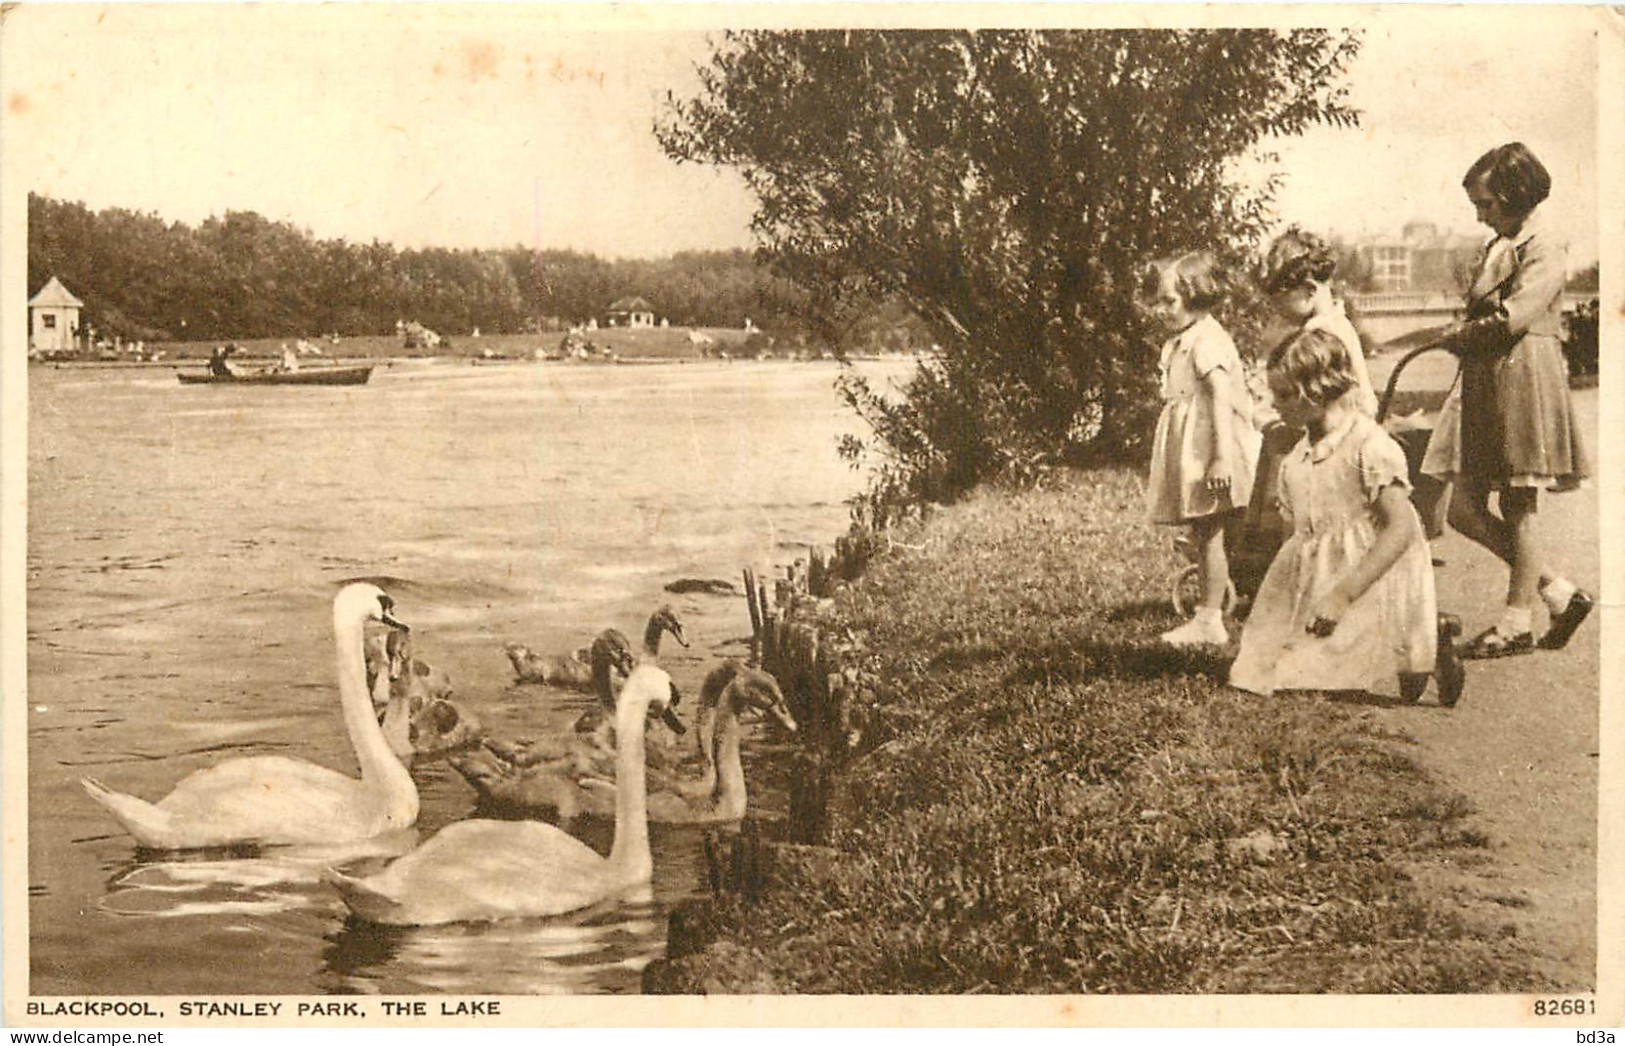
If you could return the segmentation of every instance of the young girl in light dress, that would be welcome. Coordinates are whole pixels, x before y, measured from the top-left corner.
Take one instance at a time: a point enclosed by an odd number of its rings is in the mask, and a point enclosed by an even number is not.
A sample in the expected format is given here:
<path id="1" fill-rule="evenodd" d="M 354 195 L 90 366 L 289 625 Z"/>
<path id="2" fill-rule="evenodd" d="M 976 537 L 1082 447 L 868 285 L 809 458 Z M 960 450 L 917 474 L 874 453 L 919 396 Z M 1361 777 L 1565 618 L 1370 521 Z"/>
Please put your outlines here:
<path id="1" fill-rule="evenodd" d="M 1280 473 L 1280 505 L 1292 531 L 1265 575 L 1242 633 L 1240 651 L 1230 671 L 1231 686 L 1266 695 L 1280 689 L 1376 691 L 1397 680 L 1402 698 L 1417 701 L 1438 664 L 1441 703 L 1454 704 L 1462 686 L 1459 662 L 1438 656 L 1439 623 L 1429 549 L 1410 499 L 1407 463 L 1400 446 L 1357 405 L 1358 384 L 1347 349 L 1334 333 L 1312 328 L 1298 332 L 1275 349 L 1268 362 L 1268 383 L 1282 421 L 1307 432 L 1286 457 Z"/>
<path id="2" fill-rule="evenodd" d="M 1380 405 L 1370 378 L 1359 333 L 1349 319 L 1343 302 L 1333 295 L 1332 283 L 1337 263 L 1336 252 L 1327 239 L 1293 225 L 1273 240 L 1263 261 L 1259 283 L 1278 315 L 1304 329 L 1322 329 L 1336 335 L 1348 351 L 1357 388 L 1350 394 L 1360 411 L 1375 416 Z M 1283 457 L 1301 435 L 1285 426 L 1271 432 L 1272 410 L 1265 409 L 1259 417 L 1265 446 L 1248 522 L 1255 525 L 1277 516 L 1275 483 Z M 1411 495 L 1430 541 L 1443 534 L 1445 485 L 1433 477 L 1417 474 L 1413 468 L 1414 489 Z M 1419 441 L 1414 448 L 1419 455 L 1422 446 Z"/>
<path id="3" fill-rule="evenodd" d="M 1209 311 L 1224 298 L 1215 260 L 1205 252 L 1195 252 L 1155 264 L 1147 275 L 1145 289 L 1152 298 L 1151 312 L 1171 336 L 1162 348 L 1159 365 L 1163 406 L 1155 434 L 1148 488 L 1148 510 L 1153 523 L 1189 526 L 1196 547 L 1201 596 L 1192 620 L 1160 636 L 1164 642 L 1180 646 L 1204 644 L 1225 645 L 1229 638 L 1222 619 L 1223 600 L 1230 581 L 1223 536 L 1226 520 L 1249 504 L 1260 441 L 1251 419 L 1253 409 L 1241 361 L 1232 339 Z"/>
<path id="4" fill-rule="evenodd" d="M 1369 376 L 1359 335 L 1346 313 L 1343 302 L 1333 295 L 1332 281 L 1336 268 L 1336 252 L 1325 239 L 1293 225 L 1273 240 L 1264 261 L 1261 285 L 1276 313 L 1303 329 L 1322 329 L 1335 334 L 1347 349 L 1356 383 L 1355 403 L 1362 412 L 1375 416 L 1379 404 Z"/>

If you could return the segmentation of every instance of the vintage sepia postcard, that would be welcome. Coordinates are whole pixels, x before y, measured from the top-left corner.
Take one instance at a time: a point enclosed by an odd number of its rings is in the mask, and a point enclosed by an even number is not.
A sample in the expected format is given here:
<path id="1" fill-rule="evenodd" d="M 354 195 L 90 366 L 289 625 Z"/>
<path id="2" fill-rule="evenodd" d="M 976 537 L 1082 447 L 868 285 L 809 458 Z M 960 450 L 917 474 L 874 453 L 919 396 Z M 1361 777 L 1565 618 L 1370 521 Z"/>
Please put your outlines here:
<path id="1" fill-rule="evenodd" d="M 3 1023 L 48 1028 L 882 1025 L 1618 1027 L 1625 1020 L 1620 822 L 1621 352 L 1625 347 L 1625 20 L 1588 6 L 103 4 L 0 7 L 0 684 L 3 706 Z"/>

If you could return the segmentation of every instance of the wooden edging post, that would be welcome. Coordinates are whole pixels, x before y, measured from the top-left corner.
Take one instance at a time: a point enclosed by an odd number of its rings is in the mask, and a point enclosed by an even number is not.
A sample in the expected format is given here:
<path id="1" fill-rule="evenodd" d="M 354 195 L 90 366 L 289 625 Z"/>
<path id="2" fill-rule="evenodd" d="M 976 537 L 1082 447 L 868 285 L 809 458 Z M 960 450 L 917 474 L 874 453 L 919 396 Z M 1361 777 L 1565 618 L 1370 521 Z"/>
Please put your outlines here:
<path id="1" fill-rule="evenodd" d="M 752 662 L 760 663 L 763 643 L 762 632 L 762 609 L 758 603 L 755 579 L 752 569 L 746 566 L 743 570 L 743 578 L 748 609 L 752 627 Z"/>

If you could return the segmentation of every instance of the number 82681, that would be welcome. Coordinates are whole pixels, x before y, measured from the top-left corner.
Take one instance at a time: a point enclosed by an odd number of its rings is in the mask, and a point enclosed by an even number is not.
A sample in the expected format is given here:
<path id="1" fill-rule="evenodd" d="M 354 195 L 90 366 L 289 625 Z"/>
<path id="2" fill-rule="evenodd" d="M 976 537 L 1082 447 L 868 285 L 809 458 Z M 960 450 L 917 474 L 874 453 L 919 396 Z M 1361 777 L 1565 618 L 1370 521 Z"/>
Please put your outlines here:
<path id="1" fill-rule="evenodd" d="M 1570 999 L 1537 999 L 1533 1005 L 1534 1016 L 1568 1016 L 1591 1015 L 1595 1013 L 1595 998 L 1572 998 Z"/>

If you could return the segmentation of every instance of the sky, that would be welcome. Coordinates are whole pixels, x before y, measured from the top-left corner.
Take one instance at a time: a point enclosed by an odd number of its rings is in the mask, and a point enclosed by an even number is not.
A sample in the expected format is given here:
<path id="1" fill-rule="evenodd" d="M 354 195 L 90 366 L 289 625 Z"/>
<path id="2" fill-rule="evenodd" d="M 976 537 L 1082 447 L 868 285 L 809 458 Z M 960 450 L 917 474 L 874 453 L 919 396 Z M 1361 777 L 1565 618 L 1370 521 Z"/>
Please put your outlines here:
<path id="1" fill-rule="evenodd" d="M 1417 217 L 1466 234 L 1490 236 L 1475 220 L 1460 183 L 1467 169 L 1482 152 L 1509 141 L 1524 141 L 1544 163 L 1553 178 L 1552 194 L 1546 205 L 1554 225 L 1569 236 L 1571 265 L 1577 268 L 1598 260 L 1596 46 L 1592 22 L 1557 16 L 1550 7 L 1538 13 L 1521 12 L 1515 36 L 1475 26 L 1484 9 L 1456 14 L 1442 12 L 1421 31 L 1405 31 L 1399 18 L 1368 22 L 1361 53 L 1349 75 L 1350 102 L 1362 111 L 1362 126 L 1355 130 L 1316 129 L 1276 147 L 1287 182 L 1276 199 L 1282 219 L 1349 235 L 1395 233 L 1405 221 Z"/>
<path id="2" fill-rule="evenodd" d="M 693 7 L 680 31 L 657 25 L 649 10 L 619 9 L 611 31 L 584 28 L 583 10 L 417 5 L 216 4 L 168 8 L 113 4 L 12 7 L 1 26 L 4 144 L 31 191 L 100 208 L 119 206 L 193 224 L 230 209 L 252 210 L 332 239 L 381 240 L 400 246 L 576 248 L 611 257 L 658 257 L 676 250 L 749 246 L 752 203 L 737 173 L 667 161 L 650 130 L 666 92 L 691 94 L 710 45 Z M 1596 112 L 1593 26 L 1575 11 L 1490 21 L 1479 11 L 1331 9 L 1332 16 L 1364 26 L 1366 44 L 1348 79 L 1353 103 L 1366 114 L 1359 130 L 1318 129 L 1300 139 L 1271 143 L 1289 180 L 1278 198 L 1281 219 L 1348 236 L 1392 232 L 1412 217 L 1477 235 L 1459 180 L 1471 161 L 1491 146 L 1520 138 L 1547 162 L 1556 183 L 1548 209 L 1570 237 L 1574 268 L 1596 259 Z"/>

